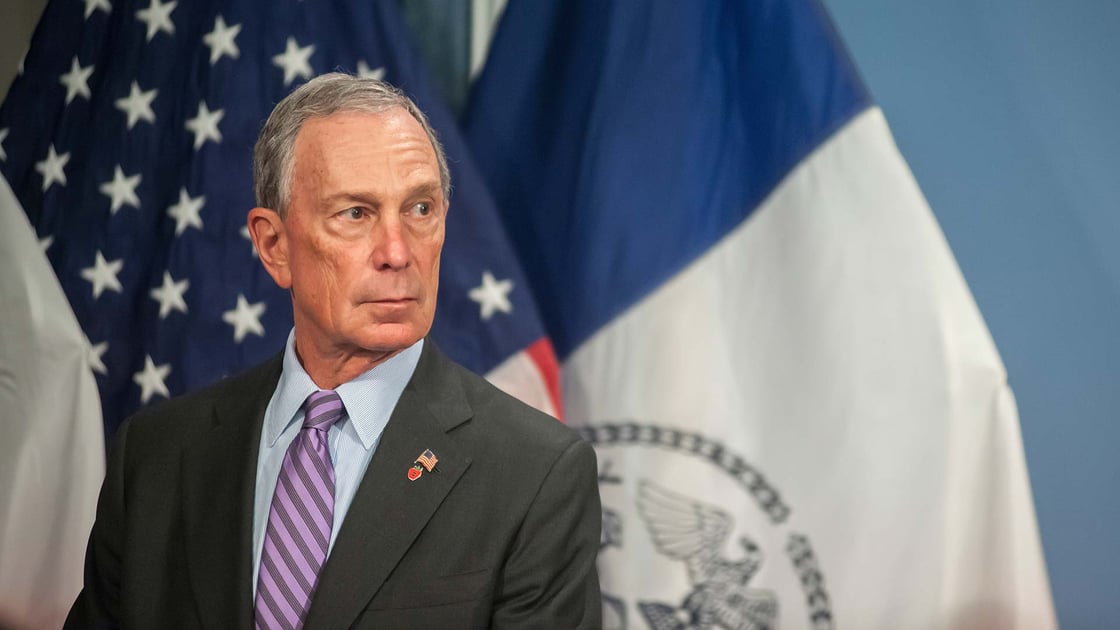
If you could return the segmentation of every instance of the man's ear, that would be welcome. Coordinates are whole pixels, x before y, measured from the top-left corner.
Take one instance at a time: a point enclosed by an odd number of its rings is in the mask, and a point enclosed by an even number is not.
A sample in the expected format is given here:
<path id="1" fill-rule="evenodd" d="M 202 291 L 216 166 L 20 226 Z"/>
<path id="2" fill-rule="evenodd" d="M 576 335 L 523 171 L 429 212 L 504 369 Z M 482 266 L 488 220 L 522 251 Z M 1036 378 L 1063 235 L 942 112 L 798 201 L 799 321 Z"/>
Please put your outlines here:
<path id="1" fill-rule="evenodd" d="M 249 211 L 247 218 L 248 231 L 262 263 L 269 274 L 280 288 L 289 289 L 292 283 L 289 262 L 288 237 L 285 224 L 276 211 L 267 208 L 257 207 Z"/>

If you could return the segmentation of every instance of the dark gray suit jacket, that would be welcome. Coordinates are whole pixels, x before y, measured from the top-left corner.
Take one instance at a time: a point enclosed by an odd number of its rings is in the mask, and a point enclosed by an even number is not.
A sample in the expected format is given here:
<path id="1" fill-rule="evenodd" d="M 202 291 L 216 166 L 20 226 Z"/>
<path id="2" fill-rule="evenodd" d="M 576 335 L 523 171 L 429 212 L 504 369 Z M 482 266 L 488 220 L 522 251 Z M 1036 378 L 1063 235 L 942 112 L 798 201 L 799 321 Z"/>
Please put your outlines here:
<path id="1" fill-rule="evenodd" d="M 508 396 L 443 356 L 429 340 L 390 420 L 341 527 L 306 620 L 305 628 L 594 628 L 600 625 L 600 598 L 596 566 L 601 516 L 594 451 L 568 428 Z M 87 554 L 85 584 L 67 620 L 67 627 L 179 628 L 250 628 L 253 618 L 251 533 L 257 457 L 264 412 L 281 372 L 279 356 L 245 374 L 142 412 L 122 425 L 110 454 Z M 438 455 L 438 469 L 410 482 L 406 471 L 426 448 Z"/>

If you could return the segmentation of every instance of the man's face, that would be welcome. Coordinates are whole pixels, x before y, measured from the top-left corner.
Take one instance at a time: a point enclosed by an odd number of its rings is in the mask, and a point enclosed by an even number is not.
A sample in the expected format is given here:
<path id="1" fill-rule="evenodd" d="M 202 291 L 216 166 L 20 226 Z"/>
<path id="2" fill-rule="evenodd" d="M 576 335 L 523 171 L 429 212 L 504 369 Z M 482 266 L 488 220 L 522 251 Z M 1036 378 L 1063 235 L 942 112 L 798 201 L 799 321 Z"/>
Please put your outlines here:
<path id="1" fill-rule="evenodd" d="M 287 277 L 292 295 L 297 341 L 301 354 L 312 350 L 301 346 L 309 342 L 321 354 L 385 354 L 405 349 L 427 334 L 433 320 L 437 295 L 440 251 L 443 244 L 447 203 L 442 193 L 438 162 L 429 139 L 417 121 L 400 107 L 380 113 L 342 113 L 307 120 L 296 138 L 288 213 L 283 227 L 288 273 L 273 274 L 282 288 Z"/>

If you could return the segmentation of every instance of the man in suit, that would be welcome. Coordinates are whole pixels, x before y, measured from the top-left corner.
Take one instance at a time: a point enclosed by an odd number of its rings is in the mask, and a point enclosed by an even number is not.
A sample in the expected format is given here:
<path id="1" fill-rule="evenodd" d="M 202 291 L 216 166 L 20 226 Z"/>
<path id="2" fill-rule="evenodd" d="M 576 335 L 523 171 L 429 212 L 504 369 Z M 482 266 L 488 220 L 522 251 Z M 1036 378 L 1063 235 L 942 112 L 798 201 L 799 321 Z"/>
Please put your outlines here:
<path id="1" fill-rule="evenodd" d="M 253 158 L 258 205 L 248 215 L 249 230 L 266 271 L 292 296 L 294 327 L 283 354 L 244 374 L 137 414 L 122 426 L 113 445 L 88 550 L 85 585 L 67 620 L 67 627 L 344 628 L 590 628 L 599 626 L 600 603 L 595 561 L 601 532 L 594 452 L 568 428 L 499 391 L 443 356 L 427 336 L 434 313 L 450 182 L 443 150 L 423 114 L 402 94 L 382 82 L 333 73 L 310 81 L 279 103 L 262 130 Z"/>

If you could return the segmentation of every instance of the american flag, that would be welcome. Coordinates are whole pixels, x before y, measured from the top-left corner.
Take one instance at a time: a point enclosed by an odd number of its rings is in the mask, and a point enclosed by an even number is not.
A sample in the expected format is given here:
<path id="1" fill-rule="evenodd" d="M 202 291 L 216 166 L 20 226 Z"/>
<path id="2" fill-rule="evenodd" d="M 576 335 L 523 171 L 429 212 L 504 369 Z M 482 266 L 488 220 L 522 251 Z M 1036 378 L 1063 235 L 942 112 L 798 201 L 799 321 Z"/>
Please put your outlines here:
<path id="1" fill-rule="evenodd" d="M 452 119 L 431 86 L 393 1 L 205 0 L 68 0 L 49 3 L 0 114 L 0 168 L 29 218 L 89 342 L 89 362 L 99 385 L 107 434 L 138 407 L 197 388 L 255 364 L 281 350 L 292 323 L 290 297 L 274 285 L 257 260 L 245 227 L 245 215 L 254 204 L 250 153 L 259 129 L 276 102 L 314 74 L 338 70 L 384 79 L 404 89 L 428 113 L 447 149 L 454 187 L 441 268 L 439 303 L 432 336 L 451 357 L 540 407 L 557 413 L 556 363 L 525 282 L 499 224 L 491 198 L 482 185 Z"/>
<path id="2" fill-rule="evenodd" d="M 431 472 L 435 467 L 438 462 L 438 459 L 430 449 L 426 449 L 417 459 L 416 462 L 422 464 L 428 472 Z"/>

